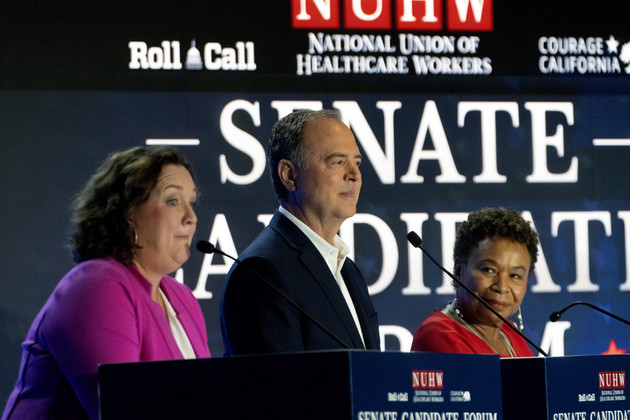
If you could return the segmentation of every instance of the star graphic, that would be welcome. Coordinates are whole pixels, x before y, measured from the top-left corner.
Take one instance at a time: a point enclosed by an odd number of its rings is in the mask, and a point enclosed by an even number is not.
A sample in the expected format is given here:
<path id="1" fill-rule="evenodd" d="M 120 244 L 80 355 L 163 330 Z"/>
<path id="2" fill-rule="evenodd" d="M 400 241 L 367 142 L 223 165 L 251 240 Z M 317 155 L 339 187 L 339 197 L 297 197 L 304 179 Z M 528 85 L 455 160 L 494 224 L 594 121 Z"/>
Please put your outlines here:
<path id="1" fill-rule="evenodd" d="M 607 45 L 609 54 L 610 53 L 617 53 L 617 48 L 619 44 L 619 42 L 615 39 L 613 35 L 610 35 L 609 39 L 605 41 Z"/>
<path id="2" fill-rule="evenodd" d="M 611 340 L 609 345 L 609 349 L 601 354 L 603 355 L 622 354 L 626 354 L 626 349 L 621 349 L 617 348 L 616 343 L 612 340 Z"/>

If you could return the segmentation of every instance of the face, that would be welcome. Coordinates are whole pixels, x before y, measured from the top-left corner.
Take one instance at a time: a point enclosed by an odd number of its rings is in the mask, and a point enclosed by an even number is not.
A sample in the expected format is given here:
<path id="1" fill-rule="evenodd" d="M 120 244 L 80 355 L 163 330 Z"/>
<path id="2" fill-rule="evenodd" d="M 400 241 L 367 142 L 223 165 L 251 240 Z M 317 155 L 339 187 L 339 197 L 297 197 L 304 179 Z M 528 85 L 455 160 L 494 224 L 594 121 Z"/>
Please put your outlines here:
<path id="1" fill-rule="evenodd" d="M 355 214 L 361 186 L 361 174 L 359 168 L 361 161 L 361 155 L 351 130 L 344 124 L 337 120 L 329 118 L 317 118 L 306 122 L 304 129 L 305 140 L 309 142 L 309 148 L 305 167 L 301 170 L 294 170 L 295 189 L 293 195 L 297 205 L 306 219 L 306 223 L 316 231 L 320 227 L 324 229 L 331 228 L 336 231 L 343 221 Z"/>
<path id="2" fill-rule="evenodd" d="M 466 262 L 456 264 L 455 270 L 460 276 L 461 281 L 482 298 L 496 311 L 505 318 L 512 316 L 519 308 L 527 290 L 527 283 L 531 258 L 525 244 L 506 239 L 485 239 L 473 251 Z M 461 287 L 457 288 L 457 300 L 466 320 L 471 323 L 488 325 L 500 328 L 503 322 Z"/>
<path id="3" fill-rule="evenodd" d="M 140 270 L 147 274 L 162 277 L 176 270 L 189 258 L 191 241 L 196 229 L 197 219 L 193 209 L 196 199 L 196 189 L 191 176 L 187 169 L 182 166 L 174 165 L 166 165 L 162 170 L 155 187 L 148 199 L 138 208 L 133 221 L 138 237 L 138 247 L 134 252 L 134 261 Z"/>

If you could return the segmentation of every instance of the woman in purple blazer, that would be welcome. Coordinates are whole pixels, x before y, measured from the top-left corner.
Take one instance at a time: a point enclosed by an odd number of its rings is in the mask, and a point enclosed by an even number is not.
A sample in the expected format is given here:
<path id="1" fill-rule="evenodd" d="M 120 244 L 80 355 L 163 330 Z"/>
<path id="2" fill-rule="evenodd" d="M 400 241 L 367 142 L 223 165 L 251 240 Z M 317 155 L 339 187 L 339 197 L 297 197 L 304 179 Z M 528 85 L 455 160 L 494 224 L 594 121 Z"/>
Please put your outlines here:
<path id="1" fill-rule="evenodd" d="M 204 318 L 199 305 L 189 288 L 167 275 L 177 270 L 188 258 L 197 220 L 193 207 L 197 196 L 191 166 L 173 149 L 161 147 L 137 147 L 110 156 L 92 178 L 75 202 L 75 217 L 77 230 L 73 238 L 74 254 L 78 264 L 63 277 L 33 323 L 23 344 L 23 354 L 17 382 L 6 406 L 2 419 L 25 419 L 60 418 L 65 419 L 98 418 L 97 371 L 98 364 L 210 357 Z"/>

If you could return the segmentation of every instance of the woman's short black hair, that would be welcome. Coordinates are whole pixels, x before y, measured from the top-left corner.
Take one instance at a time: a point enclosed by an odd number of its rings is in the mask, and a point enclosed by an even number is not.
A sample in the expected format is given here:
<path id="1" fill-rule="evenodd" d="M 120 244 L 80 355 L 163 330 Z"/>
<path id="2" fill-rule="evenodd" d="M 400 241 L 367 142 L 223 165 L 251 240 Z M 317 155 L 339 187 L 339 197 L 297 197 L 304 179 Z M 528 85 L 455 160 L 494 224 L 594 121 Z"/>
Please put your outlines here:
<path id="1" fill-rule="evenodd" d="M 467 260 L 473 250 L 484 240 L 488 238 L 495 239 L 507 239 L 526 245 L 530 255 L 530 273 L 534 271 L 538 253 L 538 235 L 529 222 L 516 211 L 500 207 L 498 208 L 485 208 L 469 213 L 466 221 L 461 224 L 457 231 L 454 249 L 454 258 L 456 262 Z"/>

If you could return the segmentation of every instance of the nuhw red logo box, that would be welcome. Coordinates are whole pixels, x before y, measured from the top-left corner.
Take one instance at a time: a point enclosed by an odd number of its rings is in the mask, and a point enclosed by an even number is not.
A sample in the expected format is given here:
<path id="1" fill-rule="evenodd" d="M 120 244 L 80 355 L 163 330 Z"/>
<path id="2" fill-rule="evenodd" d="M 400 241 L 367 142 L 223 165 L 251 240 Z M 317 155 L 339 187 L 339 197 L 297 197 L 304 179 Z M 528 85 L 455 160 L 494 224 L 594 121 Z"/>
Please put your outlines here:
<path id="1" fill-rule="evenodd" d="M 424 390 L 442 390 L 444 386 L 444 375 L 443 371 L 431 370 L 412 370 L 412 385 L 413 389 Z"/>
<path id="2" fill-rule="evenodd" d="M 344 29 L 361 30 L 389 30 L 393 29 L 409 31 L 440 31 L 446 29 L 450 31 L 493 31 L 493 0 L 291 0 L 291 13 L 292 27 L 296 29 L 341 29 L 343 23 Z M 446 19 L 443 13 L 443 8 L 446 8 Z"/>
<path id="3" fill-rule="evenodd" d="M 599 385 L 599 389 L 621 389 L 625 388 L 625 371 L 611 371 L 607 372 L 598 372 Z"/>

